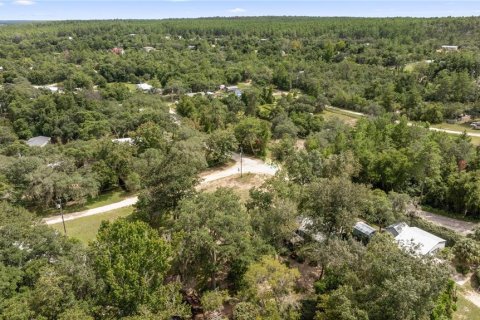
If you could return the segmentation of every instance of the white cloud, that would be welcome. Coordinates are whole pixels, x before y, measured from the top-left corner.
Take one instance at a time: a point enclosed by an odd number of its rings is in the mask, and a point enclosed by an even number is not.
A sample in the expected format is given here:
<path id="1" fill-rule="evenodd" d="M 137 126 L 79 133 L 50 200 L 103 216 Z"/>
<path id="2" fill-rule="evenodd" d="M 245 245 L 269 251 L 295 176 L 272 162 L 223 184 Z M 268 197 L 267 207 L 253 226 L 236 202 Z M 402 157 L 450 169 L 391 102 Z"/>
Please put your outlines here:
<path id="1" fill-rule="evenodd" d="M 228 10 L 230 13 L 242 13 L 246 12 L 246 10 L 242 8 L 236 8 Z"/>
<path id="2" fill-rule="evenodd" d="M 27 6 L 35 4 L 35 1 L 31 0 L 15 0 L 13 3 L 17 5 Z"/>

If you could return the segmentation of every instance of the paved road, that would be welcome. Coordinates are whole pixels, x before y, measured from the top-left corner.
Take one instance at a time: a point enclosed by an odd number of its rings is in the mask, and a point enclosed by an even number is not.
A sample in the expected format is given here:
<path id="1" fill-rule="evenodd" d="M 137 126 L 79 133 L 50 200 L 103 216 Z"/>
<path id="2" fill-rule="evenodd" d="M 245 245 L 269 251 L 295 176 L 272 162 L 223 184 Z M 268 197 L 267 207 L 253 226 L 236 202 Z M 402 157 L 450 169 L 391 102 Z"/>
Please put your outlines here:
<path id="1" fill-rule="evenodd" d="M 67 214 L 64 215 L 64 220 L 68 221 L 107 212 L 118 209 L 134 205 L 138 200 L 138 196 L 127 198 L 119 202 L 96 208 L 84 211 Z M 250 173 L 271 175 L 275 175 L 278 169 L 275 166 L 267 164 L 263 160 L 243 156 L 242 163 L 243 169 L 243 173 Z M 234 154 L 232 158 L 235 162 L 235 164 L 226 168 L 218 170 L 210 171 L 201 176 L 202 180 L 200 184 L 204 184 L 240 173 L 240 154 Z M 53 216 L 42 220 L 48 225 L 54 224 L 62 222 L 61 216 Z"/>

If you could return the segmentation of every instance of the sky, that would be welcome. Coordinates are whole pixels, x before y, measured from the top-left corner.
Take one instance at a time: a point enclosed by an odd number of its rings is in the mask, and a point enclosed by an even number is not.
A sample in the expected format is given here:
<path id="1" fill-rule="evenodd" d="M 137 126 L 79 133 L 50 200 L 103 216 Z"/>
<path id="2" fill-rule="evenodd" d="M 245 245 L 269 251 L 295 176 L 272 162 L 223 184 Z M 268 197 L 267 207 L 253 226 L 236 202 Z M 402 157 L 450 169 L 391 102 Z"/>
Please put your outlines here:
<path id="1" fill-rule="evenodd" d="M 367 17 L 386 17 L 401 16 L 424 17 L 455 16 L 480 16 L 480 0 L 460 1 L 448 0 L 422 0 L 418 1 L 412 0 L 401 1 L 389 0 L 306 0 L 297 1 L 277 0 L 245 0 L 241 1 L 229 0 L 206 1 L 200 0 L 122 0 L 118 1 L 110 0 L 0 0 L 0 20 L 44 20 L 111 19 L 151 19 L 226 16 L 340 16 Z"/>

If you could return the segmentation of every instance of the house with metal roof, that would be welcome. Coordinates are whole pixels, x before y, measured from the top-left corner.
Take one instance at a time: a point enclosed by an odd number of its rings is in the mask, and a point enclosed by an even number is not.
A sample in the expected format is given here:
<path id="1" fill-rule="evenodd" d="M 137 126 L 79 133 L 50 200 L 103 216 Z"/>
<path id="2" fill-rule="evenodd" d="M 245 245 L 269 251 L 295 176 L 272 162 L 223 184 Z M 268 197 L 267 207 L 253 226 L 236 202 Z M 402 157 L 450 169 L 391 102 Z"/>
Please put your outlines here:
<path id="1" fill-rule="evenodd" d="M 416 227 L 412 227 L 408 226 L 405 222 L 401 222 L 388 226 L 385 230 L 392 235 L 400 246 L 409 250 L 413 250 L 417 254 L 422 256 L 435 254 L 438 251 L 444 248 L 446 244 L 446 240 L 438 237 L 428 232 Z"/>
<path id="2" fill-rule="evenodd" d="M 51 139 L 50 137 L 42 136 L 38 136 L 30 139 L 26 142 L 27 145 L 31 147 L 45 147 L 49 142 L 50 144 Z"/>
<path id="3" fill-rule="evenodd" d="M 360 221 L 355 224 L 355 225 L 352 232 L 353 236 L 362 241 L 367 242 L 369 241 L 372 236 L 376 233 L 375 229 L 369 225 L 361 221 Z"/>

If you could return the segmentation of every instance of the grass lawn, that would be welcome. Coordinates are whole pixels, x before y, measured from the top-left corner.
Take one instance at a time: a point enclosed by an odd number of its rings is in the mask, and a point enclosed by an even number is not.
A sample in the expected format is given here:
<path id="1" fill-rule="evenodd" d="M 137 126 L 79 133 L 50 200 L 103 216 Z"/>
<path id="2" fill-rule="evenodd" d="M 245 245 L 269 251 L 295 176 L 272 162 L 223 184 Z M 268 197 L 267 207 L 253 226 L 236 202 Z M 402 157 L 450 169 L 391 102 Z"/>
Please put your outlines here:
<path id="1" fill-rule="evenodd" d="M 133 207 L 126 207 L 123 208 L 104 213 L 68 221 L 66 221 L 66 228 L 68 236 L 79 240 L 85 244 L 95 239 L 98 230 L 102 221 L 107 220 L 112 221 L 116 219 L 121 217 L 125 217 L 129 215 L 133 212 Z M 62 222 L 57 224 L 52 225 L 50 226 L 63 234 L 63 226 Z"/>
<path id="2" fill-rule="evenodd" d="M 480 320 L 480 308 L 479 308 L 465 298 L 463 296 L 460 292 L 458 295 L 457 307 L 457 311 L 456 311 L 453 316 L 453 320 Z"/>
<path id="3" fill-rule="evenodd" d="M 458 123 L 452 124 L 446 123 L 442 123 L 440 124 L 432 124 L 431 127 L 449 130 L 459 131 L 461 132 L 465 131 L 469 133 L 480 133 L 480 130 L 474 130 L 468 125 L 470 124 L 462 124 Z"/>
<path id="4" fill-rule="evenodd" d="M 327 120 L 334 118 L 337 118 L 342 121 L 350 125 L 355 125 L 358 120 L 361 117 L 335 110 L 325 110 L 320 114 Z"/>

